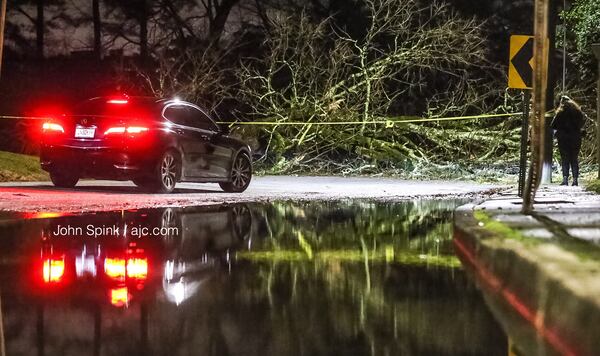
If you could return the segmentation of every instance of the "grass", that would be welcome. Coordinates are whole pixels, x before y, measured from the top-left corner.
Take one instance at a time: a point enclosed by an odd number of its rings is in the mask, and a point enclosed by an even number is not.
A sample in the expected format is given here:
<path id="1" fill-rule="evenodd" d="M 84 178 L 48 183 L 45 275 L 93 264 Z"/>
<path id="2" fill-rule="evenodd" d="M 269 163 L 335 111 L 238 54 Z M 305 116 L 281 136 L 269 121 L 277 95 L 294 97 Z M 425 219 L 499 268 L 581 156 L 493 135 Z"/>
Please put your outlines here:
<path id="1" fill-rule="evenodd" d="M 485 212 L 480 210 L 475 210 L 474 215 L 475 219 L 482 223 L 484 228 L 498 236 L 515 240 L 531 245 L 540 243 L 540 241 L 534 238 L 529 238 L 525 236 L 518 231 L 499 221 L 495 220 L 489 215 Z"/>
<path id="2" fill-rule="evenodd" d="M 49 179 L 48 174 L 40 168 L 39 159 L 38 157 L 2 151 L 0 151 L 0 182 L 15 181 L 41 181 Z"/>
<path id="3" fill-rule="evenodd" d="M 600 179 L 596 179 L 589 182 L 585 185 L 585 189 L 588 191 L 593 192 L 597 194 L 600 194 Z"/>
<path id="4" fill-rule="evenodd" d="M 540 227 L 550 230 L 554 236 L 552 239 L 545 240 L 525 236 L 519 230 L 514 229 L 503 223 L 494 219 L 487 213 L 477 209 L 474 213 L 475 219 L 482 223 L 485 229 L 493 233 L 500 238 L 505 238 L 515 240 L 521 242 L 526 247 L 531 247 L 549 243 L 555 244 L 564 250 L 573 254 L 583 261 L 600 261 L 600 251 L 595 244 L 568 236 L 562 236 L 553 231 L 551 226 L 543 224 Z"/>

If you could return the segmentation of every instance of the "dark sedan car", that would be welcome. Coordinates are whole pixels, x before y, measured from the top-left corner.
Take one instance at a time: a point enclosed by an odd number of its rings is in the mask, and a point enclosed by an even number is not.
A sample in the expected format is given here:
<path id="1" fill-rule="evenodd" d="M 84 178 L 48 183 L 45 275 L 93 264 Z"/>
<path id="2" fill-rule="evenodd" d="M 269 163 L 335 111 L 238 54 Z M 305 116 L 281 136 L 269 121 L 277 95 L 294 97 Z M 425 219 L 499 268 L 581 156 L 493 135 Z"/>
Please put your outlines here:
<path id="1" fill-rule="evenodd" d="M 198 106 L 185 101 L 142 97 L 119 96 L 115 97 L 99 97 L 88 100 L 75 107 L 71 113 L 47 120 L 43 123 L 40 161 L 43 169 L 49 172 L 54 185 L 60 187 L 74 187 L 80 178 L 120 180 L 131 180 L 138 186 L 150 191 L 165 193 L 171 193 L 178 181 L 219 183 L 222 189 L 228 192 L 243 192 L 248 186 L 252 176 L 252 165 L 250 149 L 245 143 L 229 136 Z"/>

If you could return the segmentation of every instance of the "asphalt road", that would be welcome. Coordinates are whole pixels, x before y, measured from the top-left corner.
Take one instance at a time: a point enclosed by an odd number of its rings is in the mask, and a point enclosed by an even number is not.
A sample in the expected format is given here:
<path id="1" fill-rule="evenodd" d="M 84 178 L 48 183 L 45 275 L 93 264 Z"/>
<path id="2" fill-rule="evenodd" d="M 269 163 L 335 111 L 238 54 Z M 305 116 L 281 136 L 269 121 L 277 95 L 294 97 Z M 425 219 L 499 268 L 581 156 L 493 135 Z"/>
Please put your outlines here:
<path id="1" fill-rule="evenodd" d="M 75 189 L 61 189 L 53 187 L 50 182 L 7 183 L 0 184 L 0 210 L 27 212 L 78 212 L 144 208 L 156 207 L 201 205 L 246 202 L 260 202 L 276 200 L 321 200 L 354 199 L 358 198 L 386 200 L 400 200 L 418 198 L 430 198 L 471 197 L 501 188 L 499 186 L 466 182 L 434 181 L 409 181 L 390 178 L 298 177 L 286 176 L 255 177 L 247 191 L 240 194 L 223 193 L 217 184 L 178 183 L 176 191 L 172 194 L 147 194 L 142 192 L 130 182 L 102 181 L 80 181 Z"/>

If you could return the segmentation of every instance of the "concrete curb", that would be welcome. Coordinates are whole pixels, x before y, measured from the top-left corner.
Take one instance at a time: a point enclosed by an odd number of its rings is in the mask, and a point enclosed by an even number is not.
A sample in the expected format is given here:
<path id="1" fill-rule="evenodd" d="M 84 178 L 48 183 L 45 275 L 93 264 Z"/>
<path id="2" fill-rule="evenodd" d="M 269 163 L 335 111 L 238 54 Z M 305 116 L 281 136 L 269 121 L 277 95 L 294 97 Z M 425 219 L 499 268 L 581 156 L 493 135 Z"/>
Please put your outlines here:
<path id="1" fill-rule="evenodd" d="M 526 355 L 596 355 L 600 349 L 600 338 L 597 329 L 600 324 L 600 262 L 593 260 L 585 260 L 551 242 L 522 240 L 490 228 L 490 221 L 484 222 L 476 219 L 477 204 L 468 204 L 456 209 L 454 217 L 454 244 L 457 255 L 470 275 L 475 279 L 492 311 L 520 352 Z"/>

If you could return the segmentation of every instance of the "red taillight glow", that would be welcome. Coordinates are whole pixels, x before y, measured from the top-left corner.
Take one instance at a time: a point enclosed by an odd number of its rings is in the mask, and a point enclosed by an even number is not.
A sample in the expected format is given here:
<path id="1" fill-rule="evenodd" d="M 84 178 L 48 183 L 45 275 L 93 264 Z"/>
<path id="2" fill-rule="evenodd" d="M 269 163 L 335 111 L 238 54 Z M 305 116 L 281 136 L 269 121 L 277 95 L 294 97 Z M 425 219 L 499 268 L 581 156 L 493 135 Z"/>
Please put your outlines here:
<path id="1" fill-rule="evenodd" d="M 59 217 L 64 216 L 69 214 L 58 212 L 28 212 L 22 214 L 21 217 L 25 219 L 46 219 Z"/>
<path id="2" fill-rule="evenodd" d="M 119 258 L 105 258 L 104 265 L 105 274 L 109 277 L 116 280 L 124 280 L 126 273 L 126 263 L 125 259 Z"/>
<path id="3" fill-rule="evenodd" d="M 42 127 L 42 131 L 45 132 L 59 132 L 64 133 L 64 130 L 62 126 L 58 124 L 49 122 L 45 122 Z"/>
<path id="4" fill-rule="evenodd" d="M 115 134 L 120 134 L 125 132 L 126 130 L 126 128 L 124 127 L 114 127 L 110 128 L 104 132 L 104 135 Z"/>
<path id="5" fill-rule="evenodd" d="M 125 280 L 125 277 L 137 280 L 146 280 L 148 273 L 148 258 L 140 257 L 133 258 L 133 257 L 126 260 L 122 258 L 105 258 L 104 267 L 105 273 L 109 278 L 120 281 Z"/>
<path id="6" fill-rule="evenodd" d="M 148 129 L 147 127 L 131 126 L 133 127 L 128 127 L 126 131 L 128 132 L 126 133 L 139 133 L 143 132 L 148 131 Z"/>
<path id="7" fill-rule="evenodd" d="M 127 277 L 133 279 L 144 280 L 147 278 L 148 270 L 148 263 L 146 258 L 129 258 L 127 261 Z"/>
<path id="8" fill-rule="evenodd" d="M 61 281 L 64 275 L 65 270 L 65 266 L 64 257 L 58 259 L 53 258 L 44 260 L 43 265 L 43 269 L 42 273 L 43 275 L 43 279 L 45 283 L 56 283 Z"/>
<path id="9" fill-rule="evenodd" d="M 133 126 L 129 126 L 131 127 L 114 127 L 110 128 L 104 132 L 104 135 L 117 134 L 122 134 L 126 132 L 132 134 L 137 134 L 148 131 L 148 127 Z"/>
<path id="10" fill-rule="evenodd" d="M 112 100 L 108 100 L 107 103 L 112 104 L 123 105 L 128 103 L 128 100 L 126 99 L 110 99 Z"/>
<path id="11" fill-rule="evenodd" d="M 128 288 L 126 287 L 118 287 L 110 290 L 110 300 L 111 304 L 117 307 L 121 307 L 126 306 L 129 302 L 130 294 L 129 296 Z"/>

